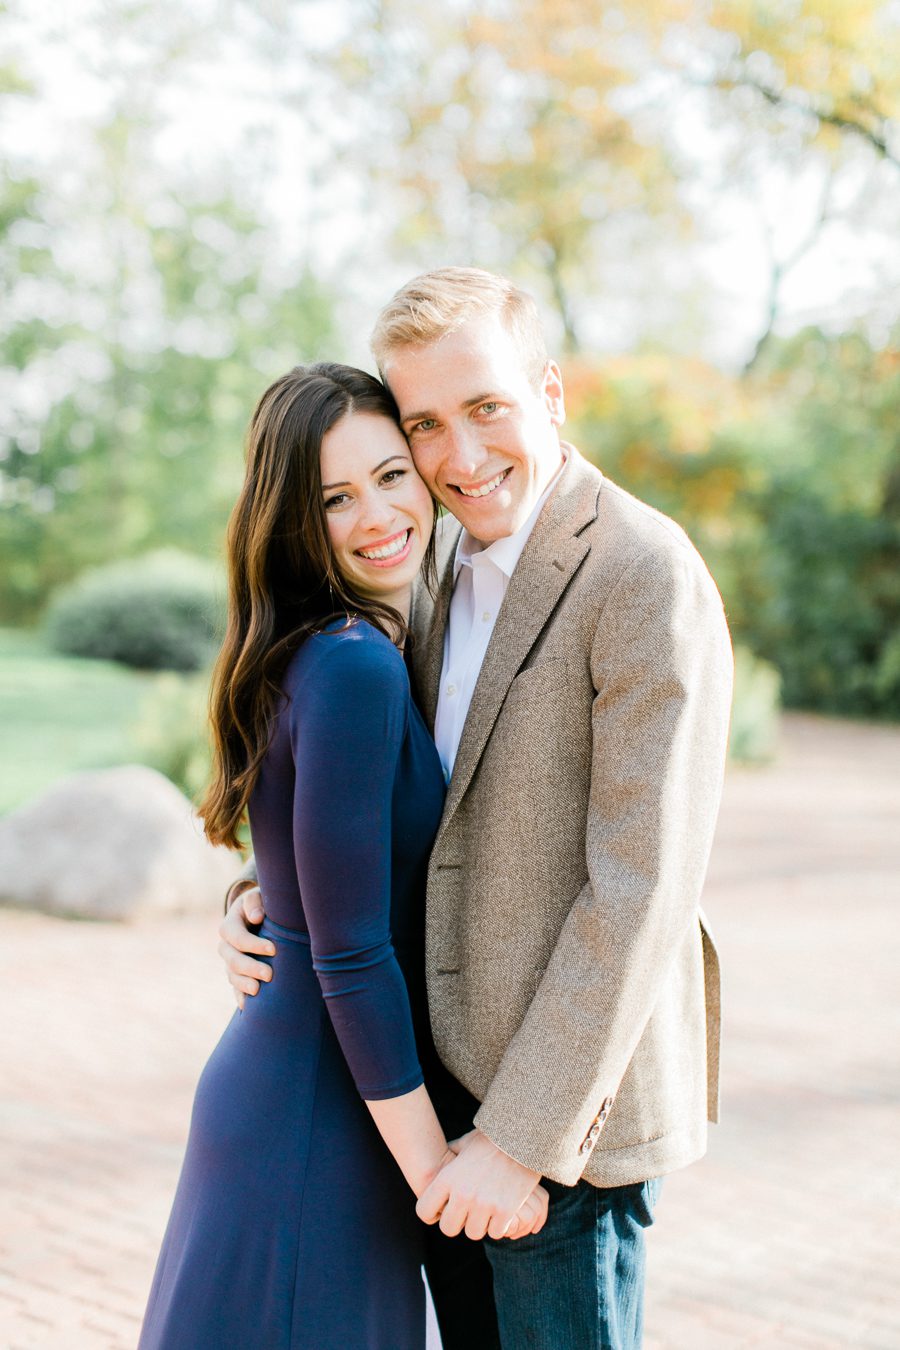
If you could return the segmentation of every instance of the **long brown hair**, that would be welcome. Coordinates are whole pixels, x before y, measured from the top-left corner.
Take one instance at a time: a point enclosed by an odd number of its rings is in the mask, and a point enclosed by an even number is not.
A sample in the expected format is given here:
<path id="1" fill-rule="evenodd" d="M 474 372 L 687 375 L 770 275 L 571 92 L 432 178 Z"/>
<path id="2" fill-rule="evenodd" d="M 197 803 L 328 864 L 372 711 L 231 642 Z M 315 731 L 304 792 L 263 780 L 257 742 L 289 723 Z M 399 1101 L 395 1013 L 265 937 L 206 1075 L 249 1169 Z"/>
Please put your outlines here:
<path id="1" fill-rule="evenodd" d="M 212 777 L 199 809 L 210 842 L 240 848 L 237 834 L 266 749 L 281 695 L 279 681 L 290 658 L 305 637 L 334 620 L 359 615 L 394 640 L 409 634 L 400 614 L 390 606 L 359 595 L 337 569 L 329 538 L 321 481 L 320 455 L 323 436 L 343 418 L 354 412 L 377 414 L 398 422 L 397 407 L 386 385 L 362 371 L 332 362 L 294 368 L 271 385 L 260 399 L 248 429 L 246 479 L 229 521 L 227 540 L 229 591 L 227 632 L 213 672 L 210 700 L 213 759 Z M 434 585 L 434 534 L 425 556 L 425 580 Z"/>

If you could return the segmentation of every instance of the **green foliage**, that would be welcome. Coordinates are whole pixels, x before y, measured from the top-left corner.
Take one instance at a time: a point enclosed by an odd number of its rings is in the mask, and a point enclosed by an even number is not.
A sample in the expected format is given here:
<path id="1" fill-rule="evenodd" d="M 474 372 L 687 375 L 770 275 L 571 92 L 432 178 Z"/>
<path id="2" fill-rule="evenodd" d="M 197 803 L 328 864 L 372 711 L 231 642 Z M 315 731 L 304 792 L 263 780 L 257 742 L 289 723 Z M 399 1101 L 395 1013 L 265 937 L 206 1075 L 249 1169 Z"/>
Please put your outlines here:
<path id="1" fill-rule="evenodd" d="M 710 565 L 723 594 L 735 639 L 778 668 L 786 705 L 868 716 L 900 717 L 900 391 L 900 365 L 895 346 L 877 351 L 858 333 L 831 339 L 812 329 L 788 341 L 772 342 L 751 381 L 736 382 L 693 363 L 632 358 L 577 369 L 569 382 L 572 437 L 611 478 L 684 524 Z"/>
<path id="2" fill-rule="evenodd" d="M 746 565 L 738 570 L 731 613 L 737 629 L 758 653 L 777 662 L 782 674 L 785 702 L 789 705 L 862 715 L 900 717 L 900 666 L 896 633 L 900 627 L 900 529 L 895 522 L 854 511 L 829 508 L 809 483 L 781 477 L 756 502 L 764 530 L 738 557 Z"/>
<path id="3" fill-rule="evenodd" d="M 829 339 L 811 331 L 776 347 L 762 376 L 773 393 L 768 415 L 751 433 L 767 441 L 755 453 L 766 466 L 766 478 L 748 501 L 752 523 L 735 542 L 730 561 L 731 616 L 736 630 L 757 653 L 776 662 L 782 674 L 784 699 L 788 705 L 869 716 L 900 717 L 900 662 L 897 657 L 900 608 L 900 364 L 891 348 L 876 352 L 858 334 Z"/>
<path id="4" fill-rule="evenodd" d="M 756 657 L 746 647 L 738 646 L 735 650 L 735 679 L 729 745 L 729 756 L 733 761 L 749 763 L 763 763 L 773 758 L 777 750 L 780 703 L 780 675 L 773 665 Z"/>
<path id="5" fill-rule="evenodd" d="M 210 757 L 207 712 L 209 678 L 206 672 L 193 676 L 166 673 L 157 677 L 141 704 L 132 732 L 139 761 L 159 770 L 195 802 L 209 779 Z"/>
<path id="6" fill-rule="evenodd" d="M 220 582 L 215 567 L 199 559 L 171 550 L 155 552 L 142 558 L 107 565 L 87 572 L 55 596 L 47 616 L 47 631 L 50 644 L 61 653 L 119 662 L 141 669 L 198 670 L 209 662 L 220 631 Z"/>
<path id="7" fill-rule="evenodd" d="M 0 620 L 29 622 L 54 589 L 89 566 L 190 540 L 195 553 L 216 557 L 242 476 L 244 434 L 253 406 L 268 383 L 292 365 L 335 353 L 338 347 L 331 294 L 310 271 L 295 267 L 266 274 L 266 238 L 249 204 L 224 188 L 214 195 L 179 187 L 154 202 L 130 201 L 121 205 L 122 218 L 106 229 L 127 229 L 135 248 L 111 256 L 109 279 L 100 295 L 79 276 L 62 275 L 54 259 L 37 184 L 12 182 L 0 190 L 0 261 L 11 285 L 27 292 L 39 280 L 55 303 L 72 313 L 65 321 L 0 321 L 0 378 L 13 376 L 32 395 L 6 409 L 0 440 Z M 0 283 L 0 293 L 11 316 L 22 308 Z M 79 308 L 100 314 L 87 329 L 79 320 Z"/>
<path id="8" fill-rule="evenodd" d="M 12 810 L 49 788 L 57 779 L 69 773 L 136 761 L 138 757 L 129 731 L 145 695 L 158 677 L 141 674 L 116 664 L 64 657 L 47 651 L 39 634 L 0 628 L 0 725 L 3 729 L 3 772 L 0 776 L 0 813 Z"/>

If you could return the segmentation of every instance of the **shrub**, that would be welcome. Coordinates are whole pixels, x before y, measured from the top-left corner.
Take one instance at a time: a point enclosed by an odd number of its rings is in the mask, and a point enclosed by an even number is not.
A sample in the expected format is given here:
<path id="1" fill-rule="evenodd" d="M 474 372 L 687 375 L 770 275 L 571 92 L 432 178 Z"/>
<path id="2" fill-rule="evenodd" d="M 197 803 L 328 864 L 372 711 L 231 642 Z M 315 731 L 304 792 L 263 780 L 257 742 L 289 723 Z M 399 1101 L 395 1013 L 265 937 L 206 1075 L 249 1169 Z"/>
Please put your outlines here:
<path id="1" fill-rule="evenodd" d="M 766 529 L 738 561 L 746 564 L 736 567 L 729 608 L 736 636 L 780 668 L 785 706 L 864 716 L 900 717 L 900 656 L 896 637 L 900 623 L 900 526 L 886 516 L 868 516 L 857 510 L 836 510 L 802 485 L 783 478 L 758 504 Z"/>
<path id="2" fill-rule="evenodd" d="M 756 657 L 746 648 L 739 646 L 735 648 L 735 680 L 729 744 L 729 758 L 738 762 L 761 763 L 773 758 L 777 749 L 778 728 L 780 705 L 780 678 L 777 669 L 770 663 Z"/>
<path id="3" fill-rule="evenodd" d="M 210 777 L 210 748 L 207 708 L 209 678 L 206 672 L 195 675 L 182 675 L 168 672 L 158 677 L 140 705 L 137 721 L 132 731 L 135 748 L 139 759 L 165 775 L 190 798 L 196 802 Z"/>
<path id="4" fill-rule="evenodd" d="M 50 644 L 64 654 L 111 660 L 142 669 L 196 670 L 208 665 L 216 647 L 220 628 L 220 586 L 216 567 L 200 559 L 171 549 L 93 569 L 56 594 L 47 615 L 47 633 Z"/>

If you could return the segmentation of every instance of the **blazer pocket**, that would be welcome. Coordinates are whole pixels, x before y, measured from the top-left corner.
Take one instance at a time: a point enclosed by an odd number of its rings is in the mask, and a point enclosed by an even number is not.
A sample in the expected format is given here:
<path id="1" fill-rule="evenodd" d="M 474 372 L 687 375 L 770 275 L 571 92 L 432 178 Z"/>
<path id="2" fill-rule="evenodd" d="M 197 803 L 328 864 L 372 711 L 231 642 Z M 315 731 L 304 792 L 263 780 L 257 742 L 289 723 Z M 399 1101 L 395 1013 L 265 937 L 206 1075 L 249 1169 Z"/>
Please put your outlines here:
<path id="1" fill-rule="evenodd" d="M 508 696 L 521 694 L 526 695 L 536 692 L 550 692 L 565 687 L 571 680 L 570 664 L 562 658 L 551 658 L 534 664 L 520 671 L 510 684 Z"/>

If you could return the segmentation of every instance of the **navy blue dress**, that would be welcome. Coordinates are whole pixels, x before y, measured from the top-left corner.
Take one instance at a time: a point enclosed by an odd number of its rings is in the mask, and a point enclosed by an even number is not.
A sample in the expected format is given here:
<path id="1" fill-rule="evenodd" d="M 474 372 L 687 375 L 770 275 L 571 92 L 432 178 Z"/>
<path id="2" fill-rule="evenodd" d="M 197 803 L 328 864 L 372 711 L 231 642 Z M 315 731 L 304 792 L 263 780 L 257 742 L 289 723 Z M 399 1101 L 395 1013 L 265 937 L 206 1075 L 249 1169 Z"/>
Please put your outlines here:
<path id="1" fill-rule="evenodd" d="M 251 831 L 267 916 L 261 931 L 275 942 L 274 977 L 234 1015 L 202 1073 L 195 1099 L 185 1160 L 151 1290 L 140 1342 L 140 1350 L 423 1350 L 425 1342 L 424 1289 L 420 1273 L 424 1229 L 415 1216 L 414 1197 L 371 1120 L 364 1102 L 406 1094 L 424 1081 L 420 1065 L 433 1059 L 424 986 L 424 897 L 427 860 L 441 814 L 445 785 L 437 752 L 412 699 L 402 656 L 389 640 L 363 621 L 309 637 L 292 659 L 283 681 L 285 696 L 250 804 Z"/>

